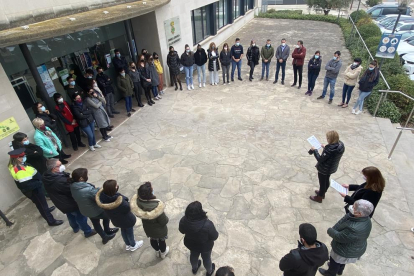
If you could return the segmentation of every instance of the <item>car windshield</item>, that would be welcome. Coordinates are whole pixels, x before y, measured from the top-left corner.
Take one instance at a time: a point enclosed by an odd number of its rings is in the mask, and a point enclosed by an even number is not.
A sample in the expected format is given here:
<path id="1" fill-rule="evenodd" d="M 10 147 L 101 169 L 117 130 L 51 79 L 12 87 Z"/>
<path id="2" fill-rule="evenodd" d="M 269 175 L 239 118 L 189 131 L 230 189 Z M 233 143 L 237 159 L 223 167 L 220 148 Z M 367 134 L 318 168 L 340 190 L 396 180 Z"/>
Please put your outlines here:
<path id="1" fill-rule="evenodd" d="M 414 46 L 414 40 L 412 40 L 408 42 L 409 45 Z"/>

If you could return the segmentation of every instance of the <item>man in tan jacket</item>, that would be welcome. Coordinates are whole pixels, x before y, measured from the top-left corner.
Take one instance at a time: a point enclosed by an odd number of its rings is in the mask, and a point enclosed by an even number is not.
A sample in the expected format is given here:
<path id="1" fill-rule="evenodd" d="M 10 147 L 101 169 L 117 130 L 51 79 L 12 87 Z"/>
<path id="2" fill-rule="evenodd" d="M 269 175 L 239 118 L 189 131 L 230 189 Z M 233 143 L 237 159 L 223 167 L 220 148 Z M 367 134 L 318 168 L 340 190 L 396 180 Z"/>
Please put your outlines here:
<path id="1" fill-rule="evenodd" d="M 342 102 L 337 106 L 342 106 L 340 107 L 344 108 L 348 107 L 348 104 L 351 98 L 352 92 L 358 80 L 360 74 L 362 70 L 361 62 L 362 62 L 360 58 L 355 58 L 353 63 L 346 68 L 344 75 L 345 82 L 344 83 L 342 97 Z"/>

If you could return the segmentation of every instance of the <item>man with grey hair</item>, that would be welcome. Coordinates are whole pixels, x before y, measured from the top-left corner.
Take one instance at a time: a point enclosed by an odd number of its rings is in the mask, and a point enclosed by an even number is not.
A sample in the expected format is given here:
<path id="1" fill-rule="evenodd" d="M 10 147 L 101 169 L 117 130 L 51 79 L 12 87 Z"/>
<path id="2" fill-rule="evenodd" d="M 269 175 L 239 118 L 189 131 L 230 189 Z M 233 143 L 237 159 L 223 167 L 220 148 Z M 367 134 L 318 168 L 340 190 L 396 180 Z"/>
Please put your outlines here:
<path id="1" fill-rule="evenodd" d="M 328 262 L 329 270 L 319 268 L 319 272 L 323 275 L 329 276 L 342 275 L 345 265 L 349 263 L 355 263 L 365 253 L 367 246 L 367 240 L 372 228 L 371 220 L 369 216 L 375 208 L 372 203 L 366 200 L 361 199 L 356 201 L 349 209 L 350 213 L 347 214 L 341 219 L 331 228 L 328 229 L 327 233 L 333 239 L 331 243 L 332 248 L 330 256 L 330 262 Z"/>
<path id="2" fill-rule="evenodd" d="M 45 189 L 48 193 L 51 200 L 58 209 L 67 216 L 70 225 L 75 233 L 79 232 L 80 228 L 83 231 L 86 238 L 90 237 L 98 233 L 90 227 L 87 222 L 87 218 L 80 213 L 77 203 L 72 196 L 68 179 L 71 175 L 65 172 L 65 166 L 57 159 L 48 159 L 46 164 L 47 170 L 43 175 L 42 179 Z"/>

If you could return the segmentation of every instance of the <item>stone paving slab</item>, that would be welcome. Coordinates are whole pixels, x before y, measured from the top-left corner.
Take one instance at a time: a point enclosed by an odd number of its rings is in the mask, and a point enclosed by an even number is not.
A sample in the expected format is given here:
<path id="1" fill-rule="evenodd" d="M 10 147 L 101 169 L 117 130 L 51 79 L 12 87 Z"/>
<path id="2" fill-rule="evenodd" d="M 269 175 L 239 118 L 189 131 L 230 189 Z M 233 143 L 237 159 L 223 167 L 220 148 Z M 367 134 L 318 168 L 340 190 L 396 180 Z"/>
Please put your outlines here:
<path id="1" fill-rule="evenodd" d="M 56 210 L 53 215 L 66 221 L 61 227 L 49 228 L 30 202 L 26 200 L 8 215 L 17 222 L 11 229 L 0 223 L 0 275 L 85 275 L 102 276 L 157 275 L 186 276 L 192 275 L 189 263 L 189 253 L 183 244 L 183 237 L 178 230 L 178 223 L 188 203 L 194 200 L 201 201 L 220 234 L 213 250 L 213 259 L 217 266 L 230 265 L 234 267 L 238 276 L 259 276 L 282 275 L 278 268 L 279 259 L 297 245 L 299 224 L 310 221 L 317 228 L 318 239 L 330 246 L 330 238 L 325 231 L 344 215 L 342 198 L 330 188 L 322 205 L 307 199 L 318 185 L 314 156 L 308 156 L 306 138 L 314 134 L 322 141 L 327 131 L 336 129 L 347 148 L 337 172 L 332 177 L 341 183 L 362 183 L 361 169 L 370 165 L 379 167 L 387 180 L 387 186 L 374 216 L 372 232 L 368 242 L 368 250 L 358 263 L 347 266 L 343 275 L 405 276 L 414 274 L 414 237 L 409 229 L 414 226 L 414 218 L 409 206 L 408 187 L 402 188 L 393 164 L 387 158 L 387 150 L 378 123 L 369 114 L 351 115 L 351 110 L 337 107 L 343 82 L 342 75 L 337 82 L 337 94 L 332 105 L 316 99 L 321 90 L 323 72 L 318 80 L 315 93 L 312 97 L 304 96 L 305 89 L 290 88 L 293 73 L 290 63 L 287 67 L 286 86 L 259 80 L 260 65 L 256 70 L 254 82 L 247 81 L 248 68 L 243 60 L 243 82 L 237 81 L 229 85 L 210 86 L 192 91 L 175 91 L 168 89 L 163 99 L 151 107 L 145 106 L 111 134 L 116 137 L 95 152 L 88 152 L 69 166 L 68 171 L 81 167 L 89 168 L 89 181 L 99 187 L 106 179 L 117 179 L 122 193 L 131 198 L 142 181 L 152 181 L 156 195 L 166 203 L 166 212 L 170 219 L 168 244 L 171 250 L 166 260 L 157 259 L 138 219 L 135 229 L 136 239 L 145 239 L 144 247 L 134 252 L 126 252 L 120 235 L 104 246 L 97 235 L 89 239 L 72 232 L 64 215 Z M 321 22 L 282 20 L 255 19 L 228 39 L 229 43 L 239 36 L 246 47 L 252 37 L 261 45 L 269 36 L 276 44 L 284 36 L 290 45 L 299 39 L 303 39 L 309 55 L 316 50 L 321 50 L 324 66 L 335 50 L 342 50 L 345 66 L 351 62 L 338 26 Z M 197 275 L 205 275 L 205 270 L 201 268 Z M 412 178 L 414 172 L 408 171 L 406 176 Z M 274 62 L 271 67 L 271 76 L 275 70 Z M 356 92 L 351 102 L 355 103 Z M 307 84 L 305 76 L 303 87 Z"/>

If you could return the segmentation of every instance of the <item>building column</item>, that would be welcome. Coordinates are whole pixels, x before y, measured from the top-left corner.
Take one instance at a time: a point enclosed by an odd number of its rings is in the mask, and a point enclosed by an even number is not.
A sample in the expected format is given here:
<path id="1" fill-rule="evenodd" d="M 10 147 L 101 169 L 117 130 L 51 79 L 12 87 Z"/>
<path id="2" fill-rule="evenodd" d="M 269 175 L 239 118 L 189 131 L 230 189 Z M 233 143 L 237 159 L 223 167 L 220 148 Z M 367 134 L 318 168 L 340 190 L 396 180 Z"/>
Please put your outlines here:
<path id="1" fill-rule="evenodd" d="M 136 45 L 133 40 L 132 31 L 132 27 L 130 21 L 131 20 L 126 20 L 125 19 L 124 24 L 126 31 L 126 33 L 129 45 L 130 55 L 131 59 L 135 64 L 137 56 L 136 58 L 134 51 L 134 48 L 136 48 Z M 137 55 L 138 53 L 138 48 L 137 50 Z"/>

